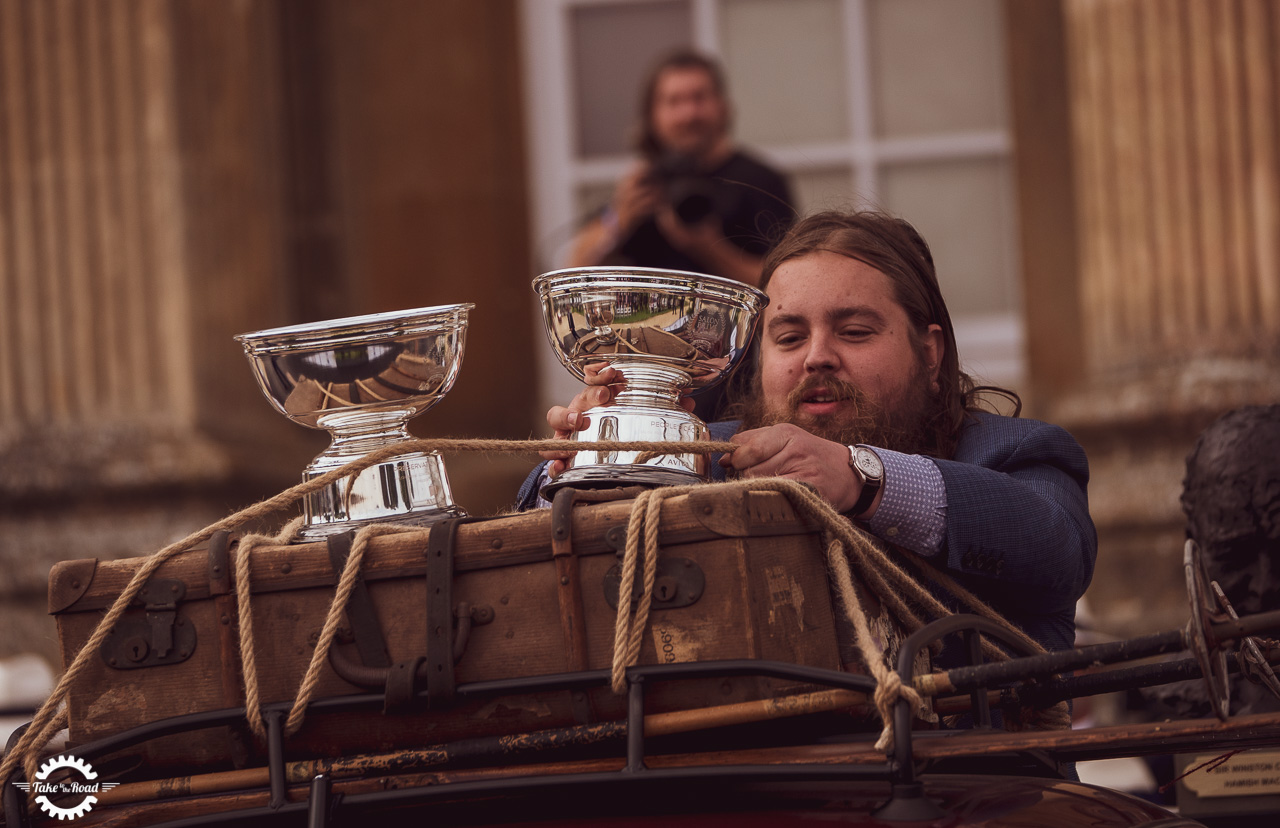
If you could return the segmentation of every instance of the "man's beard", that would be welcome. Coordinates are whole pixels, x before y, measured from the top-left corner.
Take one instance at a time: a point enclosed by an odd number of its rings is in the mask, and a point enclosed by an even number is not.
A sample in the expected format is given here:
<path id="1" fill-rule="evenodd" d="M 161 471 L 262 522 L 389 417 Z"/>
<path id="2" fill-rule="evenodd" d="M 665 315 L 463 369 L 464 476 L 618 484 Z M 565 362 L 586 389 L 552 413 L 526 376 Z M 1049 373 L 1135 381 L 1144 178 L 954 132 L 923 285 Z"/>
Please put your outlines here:
<path id="1" fill-rule="evenodd" d="M 671 145 L 666 147 L 668 154 L 681 159 L 687 164 L 695 167 L 705 161 L 705 156 L 718 146 L 726 130 L 725 124 L 717 119 L 699 118 L 680 125 L 671 137 Z"/>
<path id="2" fill-rule="evenodd" d="M 781 409 L 768 409 L 758 389 L 741 407 L 744 430 L 783 423 L 794 424 L 821 438 L 847 445 L 860 443 L 912 454 L 937 454 L 940 436 L 937 432 L 939 400 L 929 390 L 923 371 L 916 370 L 902 398 L 893 402 L 891 407 L 878 404 L 853 384 L 827 373 L 809 375 L 789 393 Z M 805 394 L 819 387 L 825 388 L 827 394 L 842 402 L 839 409 L 832 415 L 812 415 L 800 412 Z"/>

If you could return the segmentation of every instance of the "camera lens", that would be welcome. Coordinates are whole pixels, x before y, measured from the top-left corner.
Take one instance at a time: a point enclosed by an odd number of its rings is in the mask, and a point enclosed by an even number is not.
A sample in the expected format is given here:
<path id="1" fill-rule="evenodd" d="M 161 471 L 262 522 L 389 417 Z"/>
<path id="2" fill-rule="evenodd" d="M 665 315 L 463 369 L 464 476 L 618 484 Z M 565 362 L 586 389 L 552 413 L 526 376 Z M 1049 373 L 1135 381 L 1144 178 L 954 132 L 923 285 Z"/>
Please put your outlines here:
<path id="1" fill-rule="evenodd" d="M 704 193 L 691 193 L 679 200 L 674 206 L 674 211 L 683 223 L 688 224 L 700 222 L 708 217 L 712 212 L 713 205 L 710 196 Z"/>

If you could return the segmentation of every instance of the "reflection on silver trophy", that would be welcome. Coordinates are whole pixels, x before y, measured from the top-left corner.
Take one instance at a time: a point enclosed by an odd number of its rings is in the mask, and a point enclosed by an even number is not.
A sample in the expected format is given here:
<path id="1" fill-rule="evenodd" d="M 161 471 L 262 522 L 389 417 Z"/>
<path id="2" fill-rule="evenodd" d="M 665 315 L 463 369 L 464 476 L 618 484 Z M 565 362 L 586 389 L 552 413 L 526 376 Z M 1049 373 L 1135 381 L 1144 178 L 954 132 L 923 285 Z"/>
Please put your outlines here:
<path id="1" fill-rule="evenodd" d="M 573 438 L 582 441 L 697 441 L 708 439 L 707 425 L 677 403 L 682 392 L 708 388 L 724 380 L 744 357 L 767 295 L 735 280 L 700 274 L 647 268 L 588 267 L 555 271 L 536 278 L 532 285 L 540 297 L 546 330 L 558 359 L 581 380 L 588 365 L 606 362 L 622 372 L 624 388 L 610 404 L 587 411 L 588 425 Z M 696 452 L 651 456 L 635 451 L 580 451 L 547 490 L 564 486 L 669 485 L 707 481 L 707 456 Z"/>
<path id="2" fill-rule="evenodd" d="M 467 315 L 473 304 L 458 304 L 352 317 L 248 333 L 234 337 L 242 344 L 261 388 L 274 407 L 297 423 L 331 432 L 332 445 L 304 469 L 303 479 L 308 481 L 383 447 L 410 439 L 407 422 L 433 406 L 450 390 L 458 374 L 464 350 Z M 310 541 L 373 522 L 427 523 L 465 513 L 454 504 L 443 462 L 437 452 L 414 452 L 398 455 L 332 483 L 304 499 L 305 526 L 300 535 Z"/>

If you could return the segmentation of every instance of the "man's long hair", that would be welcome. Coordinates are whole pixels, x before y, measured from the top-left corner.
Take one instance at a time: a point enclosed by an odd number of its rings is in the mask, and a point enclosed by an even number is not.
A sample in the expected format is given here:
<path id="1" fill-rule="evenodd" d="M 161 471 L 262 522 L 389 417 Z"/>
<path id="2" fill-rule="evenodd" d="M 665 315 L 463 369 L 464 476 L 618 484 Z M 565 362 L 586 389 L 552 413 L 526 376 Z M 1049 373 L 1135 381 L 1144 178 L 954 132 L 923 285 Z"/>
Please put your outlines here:
<path id="1" fill-rule="evenodd" d="M 989 391 L 1005 396 L 1016 404 L 1015 417 L 1022 407 L 1016 393 L 1003 389 L 975 385 L 971 377 L 960 369 L 953 326 L 940 289 L 930 248 L 917 231 L 907 221 L 876 211 L 841 212 L 831 211 L 810 215 L 797 222 L 764 259 L 761 287 L 766 290 L 774 271 L 785 262 L 824 250 L 860 261 L 886 275 L 893 283 L 894 295 L 913 326 L 912 341 L 919 357 L 924 334 L 931 323 L 939 325 L 943 334 L 943 353 L 938 373 L 934 407 L 926 426 L 937 437 L 931 453 L 947 459 L 953 455 L 967 411 L 978 410 L 978 392 Z"/>
<path id="2" fill-rule="evenodd" d="M 654 132 L 652 122 L 652 111 L 660 78 L 667 70 L 697 70 L 705 72 L 711 80 L 715 90 L 727 108 L 728 94 L 724 71 L 717 61 L 691 49 L 678 49 L 667 54 L 655 63 L 644 82 L 640 99 L 639 129 L 636 141 L 636 150 L 645 158 L 652 162 L 658 162 L 665 153 Z"/>

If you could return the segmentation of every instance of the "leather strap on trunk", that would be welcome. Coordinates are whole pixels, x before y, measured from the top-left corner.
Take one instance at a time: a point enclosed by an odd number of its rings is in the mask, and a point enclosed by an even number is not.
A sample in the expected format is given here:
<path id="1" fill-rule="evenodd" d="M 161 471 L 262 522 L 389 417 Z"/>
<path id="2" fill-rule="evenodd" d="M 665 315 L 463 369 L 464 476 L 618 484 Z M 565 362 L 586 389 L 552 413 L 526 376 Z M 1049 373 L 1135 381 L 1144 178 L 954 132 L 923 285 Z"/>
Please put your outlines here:
<path id="1" fill-rule="evenodd" d="M 570 671 L 576 672 L 586 670 L 588 665 L 586 635 L 579 563 L 573 549 L 572 536 L 573 505 L 579 497 L 576 489 L 565 487 L 556 492 L 553 498 L 551 527 L 552 531 L 551 546 L 556 572 L 562 632 Z"/>
<path id="2" fill-rule="evenodd" d="M 212 599 L 217 627 L 217 638 L 220 663 L 219 676 L 223 708 L 235 708 L 244 704 L 243 682 L 237 626 L 237 613 L 232 585 L 232 565 L 230 555 L 232 541 L 231 532 L 219 529 L 208 540 L 208 572 L 209 592 Z M 246 767 L 251 757 L 251 739 L 243 723 L 227 728 L 228 752 L 236 768 Z"/>
<path id="3" fill-rule="evenodd" d="M 469 519 L 456 517 L 433 524 L 428 537 L 426 577 L 426 657 L 428 704 L 429 709 L 439 709 L 452 703 L 456 689 L 453 653 L 453 608 L 452 585 L 454 566 L 454 552 L 458 526 Z"/>
<path id="4" fill-rule="evenodd" d="M 392 661 L 386 646 L 385 638 L 364 578 L 358 574 L 345 610 L 355 643 L 362 662 L 365 666 L 381 668 L 392 666 Z M 341 578 L 354 541 L 355 529 L 328 536 L 327 541 L 328 554 L 337 579 Z"/>

